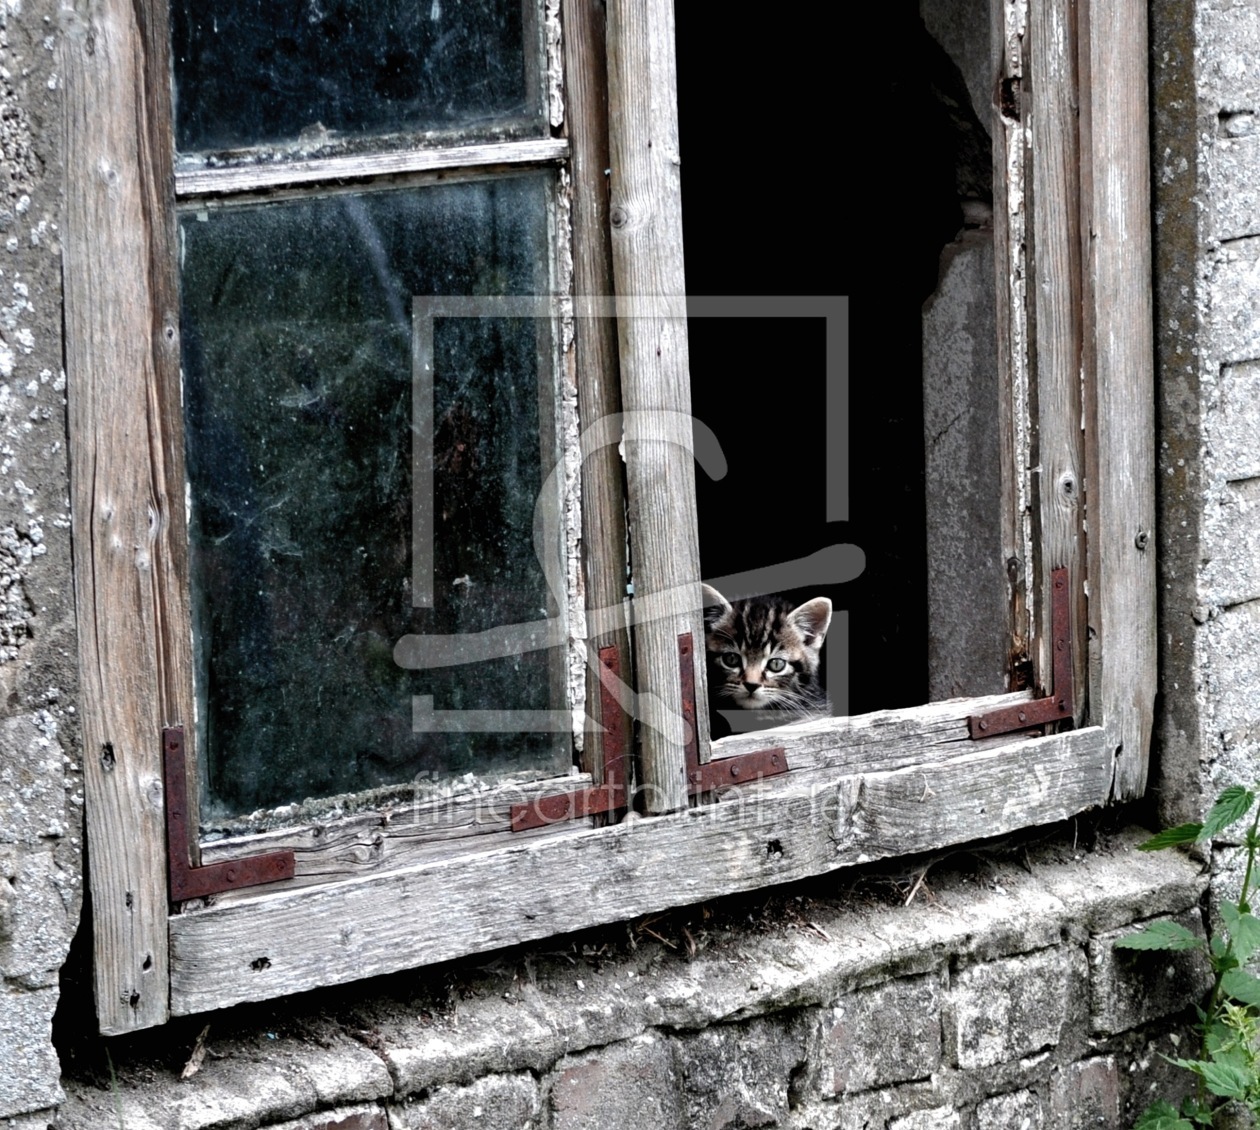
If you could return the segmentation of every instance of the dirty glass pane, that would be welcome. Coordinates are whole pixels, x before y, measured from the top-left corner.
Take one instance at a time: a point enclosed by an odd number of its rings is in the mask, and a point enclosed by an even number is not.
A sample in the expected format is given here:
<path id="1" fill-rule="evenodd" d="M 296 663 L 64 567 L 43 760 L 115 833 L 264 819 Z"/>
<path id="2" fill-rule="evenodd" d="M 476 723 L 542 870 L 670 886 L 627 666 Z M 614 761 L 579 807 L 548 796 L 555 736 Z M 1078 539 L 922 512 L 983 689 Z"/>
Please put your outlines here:
<path id="1" fill-rule="evenodd" d="M 543 130 L 539 76 L 541 51 L 528 0 L 173 0 L 171 12 L 177 150 L 190 152 L 299 141 L 308 148 L 323 144 L 328 130 L 337 135 L 371 135 L 459 128 L 480 136 L 515 127 Z"/>
<path id="2" fill-rule="evenodd" d="M 555 647 L 424 670 L 400 667 L 394 649 L 404 637 L 460 634 L 560 616 L 533 542 L 536 506 L 555 461 L 548 320 L 529 317 L 433 318 L 426 396 L 415 395 L 413 297 L 428 295 L 529 295 L 546 293 L 548 174 L 402 191 L 339 195 L 182 214 L 182 341 L 198 713 L 205 819 L 379 786 L 563 772 L 570 762 L 570 737 L 559 729 L 494 731 L 493 721 L 442 732 L 412 726 L 415 701 L 448 720 L 463 711 L 564 711 L 563 658 Z M 413 595 L 415 513 L 428 514 L 430 595 Z M 423 438 L 425 500 L 413 498 L 413 435 Z"/>

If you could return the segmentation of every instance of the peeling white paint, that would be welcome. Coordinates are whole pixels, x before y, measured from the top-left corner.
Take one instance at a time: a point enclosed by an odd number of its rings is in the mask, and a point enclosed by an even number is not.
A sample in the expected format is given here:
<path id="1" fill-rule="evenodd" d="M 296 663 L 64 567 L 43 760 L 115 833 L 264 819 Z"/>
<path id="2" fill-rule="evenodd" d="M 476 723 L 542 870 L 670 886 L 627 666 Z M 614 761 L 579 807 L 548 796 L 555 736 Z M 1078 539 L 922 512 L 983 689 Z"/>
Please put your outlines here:
<path id="1" fill-rule="evenodd" d="M 558 128 L 563 124 L 565 111 L 563 89 L 564 80 L 561 24 L 559 0 L 547 0 L 544 18 L 544 30 L 548 63 L 547 76 L 547 91 L 549 118 L 552 128 Z"/>

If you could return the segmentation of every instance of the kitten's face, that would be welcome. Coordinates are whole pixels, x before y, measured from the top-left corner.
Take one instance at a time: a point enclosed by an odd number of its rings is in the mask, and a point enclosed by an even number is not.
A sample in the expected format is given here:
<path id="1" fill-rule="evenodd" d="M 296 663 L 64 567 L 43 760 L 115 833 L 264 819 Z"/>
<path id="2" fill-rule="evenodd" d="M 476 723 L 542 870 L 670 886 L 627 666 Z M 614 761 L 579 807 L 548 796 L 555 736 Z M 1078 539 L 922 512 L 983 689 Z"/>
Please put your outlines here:
<path id="1" fill-rule="evenodd" d="M 804 713 L 816 710 L 826 699 L 816 681 L 819 654 L 831 617 L 831 602 L 822 596 L 796 607 L 782 597 L 757 597 L 729 603 L 713 587 L 704 585 L 706 636 L 710 695 L 719 708 L 772 709 Z"/>

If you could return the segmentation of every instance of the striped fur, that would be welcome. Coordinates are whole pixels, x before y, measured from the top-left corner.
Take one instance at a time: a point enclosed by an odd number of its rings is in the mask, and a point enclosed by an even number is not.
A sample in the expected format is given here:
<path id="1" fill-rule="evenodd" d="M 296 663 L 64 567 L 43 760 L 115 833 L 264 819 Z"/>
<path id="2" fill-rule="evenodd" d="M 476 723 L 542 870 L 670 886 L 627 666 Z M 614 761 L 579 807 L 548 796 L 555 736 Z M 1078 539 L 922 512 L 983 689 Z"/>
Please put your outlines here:
<path id="1" fill-rule="evenodd" d="M 832 615 L 831 601 L 820 596 L 796 607 L 782 596 L 762 596 L 729 602 L 714 587 L 703 585 L 710 715 L 714 737 L 730 732 L 730 722 L 722 720 L 719 711 L 760 710 L 775 712 L 769 721 L 774 724 L 830 714 L 831 705 L 818 678 L 819 656 Z"/>

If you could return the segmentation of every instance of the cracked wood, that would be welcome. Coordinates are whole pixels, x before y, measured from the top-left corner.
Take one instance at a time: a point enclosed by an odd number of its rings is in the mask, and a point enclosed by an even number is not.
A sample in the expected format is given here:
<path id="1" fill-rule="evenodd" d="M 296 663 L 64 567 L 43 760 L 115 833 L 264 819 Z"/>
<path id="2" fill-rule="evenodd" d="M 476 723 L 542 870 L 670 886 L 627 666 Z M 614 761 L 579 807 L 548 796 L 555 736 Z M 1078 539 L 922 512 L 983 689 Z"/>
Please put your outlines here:
<path id="1" fill-rule="evenodd" d="M 836 773 L 804 785 L 791 776 L 767 780 L 721 803 L 602 828 L 580 829 L 348 883 L 263 895 L 236 905 L 198 910 L 171 917 L 172 1007 L 176 1013 L 197 1012 L 431 963 L 829 871 L 905 852 L 926 851 L 1062 819 L 1107 801 L 1114 761 L 1099 728 L 965 752 L 942 762 L 883 772 Z"/>

